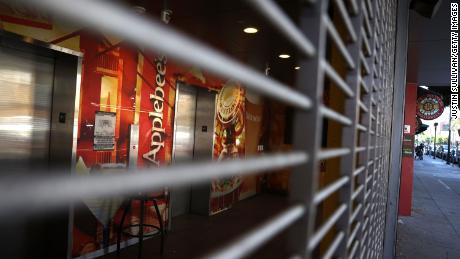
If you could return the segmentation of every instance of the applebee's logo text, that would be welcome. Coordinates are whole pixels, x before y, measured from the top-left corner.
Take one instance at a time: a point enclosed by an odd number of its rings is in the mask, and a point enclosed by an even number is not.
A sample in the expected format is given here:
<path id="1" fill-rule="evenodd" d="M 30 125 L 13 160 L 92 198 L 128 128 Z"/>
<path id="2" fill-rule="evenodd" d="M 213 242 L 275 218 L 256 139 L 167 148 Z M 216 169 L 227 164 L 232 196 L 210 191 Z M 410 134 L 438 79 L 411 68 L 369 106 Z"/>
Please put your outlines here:
<path id="1" fill-rule="evenodd" d="M 164 91 L 165 80 L 166 70 L 166 57 L 156 58 L 155 63 L 156 72 L 155 81 L 155 87 L 154 91 L 150 95 L 150 100 L 153 107 L 153 111 L 149 112 L 148 116 L 151 120 L 152 124 L 151 129 L 152 132 L 150 146 L 150 151 L 144 154 L 143 153 L 143 158 L 153 163 L 158 166 L 161 164 L 157 157 L 159 152 L 164 146 L 164 142 L 165 130 L 163 127 L 163 114 L 165 94 Z"/>

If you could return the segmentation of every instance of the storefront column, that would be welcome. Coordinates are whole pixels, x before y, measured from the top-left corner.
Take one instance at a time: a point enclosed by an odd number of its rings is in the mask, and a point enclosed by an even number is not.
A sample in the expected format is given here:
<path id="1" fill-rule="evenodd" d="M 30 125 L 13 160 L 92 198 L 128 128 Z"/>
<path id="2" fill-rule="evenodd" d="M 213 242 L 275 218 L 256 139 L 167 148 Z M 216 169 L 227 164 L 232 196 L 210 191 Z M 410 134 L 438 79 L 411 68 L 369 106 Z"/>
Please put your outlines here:
<path id="1" fill-rule="evenodd" d="M 411 216 L 413 185 L 414 161 L 414 140 L 416 124 L 416 111 L 417 89 L 417 84 L 413 83 L 407 83 L 406 87 L 404 117 L 403 145 L 401 174 L 400 185 L 399 210 L 398 214 L 401 216 Z"/>

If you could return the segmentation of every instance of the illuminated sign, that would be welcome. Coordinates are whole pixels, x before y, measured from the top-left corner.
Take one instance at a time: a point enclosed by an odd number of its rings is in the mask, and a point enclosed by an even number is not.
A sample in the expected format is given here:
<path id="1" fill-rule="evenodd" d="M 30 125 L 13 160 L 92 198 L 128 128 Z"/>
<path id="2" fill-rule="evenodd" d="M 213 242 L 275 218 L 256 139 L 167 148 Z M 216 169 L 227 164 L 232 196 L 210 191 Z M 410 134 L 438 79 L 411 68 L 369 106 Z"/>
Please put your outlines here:
<path id="1" fill-rule="evenodd" d="M 163 113 L 165 97 L 164 87 L 166 82 L 165 78 L 166 72 L 166 56 L 155 60 L 155 67 L 156 71 L 155 82 L 155 87 L 154 91 L 150 95 L 150 101 L 152 105 L 153 111 L 148 112 L 148 117 L 150 118 L 152 123 L 151 128 L 152 133 L 151 136 L 150 148 L 149 152 L 143 154 L 143 158 L 153 163 L 158 166 L 160 165 L 160 161 L 157 159 L 157 155 L 160 150 L 164 147 L 164 143 L 165 129 L 163 126 Z"/>
<path id="2" fill-rule="evenodd" d="M 428 120 L 432 120 L 437 118 L 443 113 L 444 107 L 443 101 L 439 95 L 431 94 L 427 94 L 422 96 L 417 99 L 417 117 L 418 115 L 421 119 Z"/>

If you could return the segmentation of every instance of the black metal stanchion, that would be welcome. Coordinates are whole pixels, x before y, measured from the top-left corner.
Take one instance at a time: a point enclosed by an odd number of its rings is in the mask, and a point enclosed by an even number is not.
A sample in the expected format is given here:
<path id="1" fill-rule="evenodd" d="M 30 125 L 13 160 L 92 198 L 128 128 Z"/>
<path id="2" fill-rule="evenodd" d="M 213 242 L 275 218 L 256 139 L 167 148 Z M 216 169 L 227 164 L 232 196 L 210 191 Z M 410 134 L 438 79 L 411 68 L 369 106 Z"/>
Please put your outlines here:
<path id="1" fill-rule="evenodd" d="M 451 110 L 450 108 L 449 121 L 449 125 L 448 140 L 448 144 L 447 142 L 448 146 L 447 157 L 447 163 L 445 164 L 449 165 L 450 164 L 451 156 Z"/>
<path id="2" fill-rule="evenodd" d="M 434 123 L 435 131 L 434 141 L 433 150 L 433 159 L 436 159 L 436 136 L 438 123 L 436 122 Z"/>

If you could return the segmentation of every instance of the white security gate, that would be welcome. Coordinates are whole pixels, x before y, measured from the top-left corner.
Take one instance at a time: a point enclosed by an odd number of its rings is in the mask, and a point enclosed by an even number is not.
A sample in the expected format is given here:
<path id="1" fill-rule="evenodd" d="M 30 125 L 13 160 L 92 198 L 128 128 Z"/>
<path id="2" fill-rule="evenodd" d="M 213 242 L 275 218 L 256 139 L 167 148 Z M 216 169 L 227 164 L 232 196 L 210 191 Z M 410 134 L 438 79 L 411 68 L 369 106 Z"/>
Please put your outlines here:
<path id="1" fill-rule="evenodd" d="M 63 178 L 39 179 L 0 189 L 0 217 L 29 204 L 43 204 L 42 209 L 65 205 L 70 201 L 97 195 L 125 194 L 158 187 L 177 185 L 239 174 L 242 167 L 249 173 L 292 167 L 290 196 L 291 206 L 257 228 L 247 230 L 239 240 L 210 255 L 211 258 L 239 258 L 248 255 L 282 231 L 288 228 L 290 236 L 287 250 L 291 252 L 293 257 L 309 258 L 313 257 L 368 258 L 381 258 L 383 254 L 383 240 L 385 223 L 393 93 L 395 34 L 397 0 L 319 0 L 303 1 L 299 26 L 293 23 L 273 0 L 246 0 L 258 11 L 266 17 L 304 55 L 298 64 L 303 68 L 297 78 L 295 87 L 284 85 L 229 57 L 156 21 L 148 20 L 106 1 L 79 0 L 77 5 L 74 0 L 15 0 L 50 12 L 76 23 L 106 31 L 189 64 L 195 65 L 226 78 L 231 78 L 239 81 L 248 88 L 296 108 L 293 132 L 294 152 L 271 154 L 238 161 L 215 162 L 159 168 L 155 174 L 143 173 L 73 179 Z M 341 125 L 342 144 L 338 147 L 321 149 L 321 139 L 325 119 Z M 340 158 L 340 171 L 337 178 L 327 186 L 319 187 L 319 166 L 322 161 Z M 323 94 L 327 81 L 345 94 L 345 113 L 341 113 L 323 103 Z M 332 214 L 320 217 L 317 212 L 320 205 L 332 195 L 338 195 L 339 202 Z M 332 46 L 347 68 L 340 72 L 327 53 L 327 46 Z M 326 236 L 332 233 L 334 237 L 326 241 Z M 330 17 L 330 9 L 334 10 L 334 17 Z M 327 247 L 318 252 L 319 245 Z"/>

